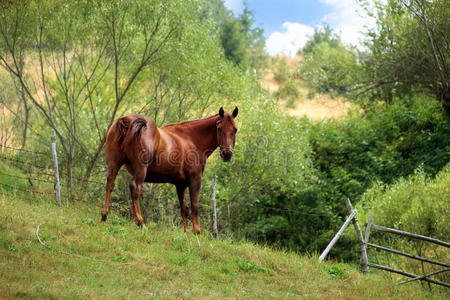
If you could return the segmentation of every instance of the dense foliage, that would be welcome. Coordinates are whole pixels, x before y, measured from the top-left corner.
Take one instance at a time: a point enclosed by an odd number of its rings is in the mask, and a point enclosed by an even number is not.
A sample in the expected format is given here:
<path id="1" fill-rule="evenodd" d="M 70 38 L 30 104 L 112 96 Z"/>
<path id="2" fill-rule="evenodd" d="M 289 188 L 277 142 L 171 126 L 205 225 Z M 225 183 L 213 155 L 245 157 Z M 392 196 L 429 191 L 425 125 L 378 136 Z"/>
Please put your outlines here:
<path id="1" fill-rule="evenodd" d="M 306 55 L 309 53 L 313 52 L 314 48 L 318 45 L 324 43 L 328 44 L 332 48 L 337 48 L 342 46 L 342 43 L 338 34 L 337 35 L 329 25 L 325 25 L 324 27 L 320 27 L 315 29 L 313 34 L 306 43 L 304 47 L 299 50 L 298 54 Z"/>
<path id="2" fill-rule="evenodd" d="M 301 78 L 310 83 L 317 92 L 322 93 L 330 93 L 333 95 L 343 94 L 351 88 L 359 73 L 357 61 L 356 50 L 341 44 L 332 45 L 328 42 L 320 42 L 313 47 L 310 51 L 306 53 L 301 63 L 300 74 Z"/>
<path id="3" fill-rule="evenodd" d="M 355 203 L 359 202 L 363 194 L 376 182 L 386 184 L 413 173 L 419 166 L 427 174 L 434 176 L 450 161 L 450 122 L 441 112 L 439 103 L 417 97 L 408 101 L 398 100 L 390 105 L 380 104 L 364 115 L 356 112 L 343 119 L 312 123 L 306 119 L 296 120 L 262 111 L 253 115 L 243 115 L 245 127 L 239 135 L 235 158 L 231 164 L 224 166 L 214 160 L 211 170 L 219 176 L 218 192 L 221 205 L 220 223 L 225 230 L 241 236 L 298 250 L 319 251 L 325 247 L 348 213 L 343 200 L 348 197 Z M 345 237 L 331 254 L 347 259 L 358 253 L 349 246 L 350 241 Z"/>
<path id="4" fill-rule="evenodd" d="M 408 100 L 398 100 L 389 105 L 380 104 L 362 117 L 358 113 L 343 120 L 332 120 L 313 125 L 310 136 L 313 149 L 315 166 L 319 169 L 323 177 L 323 191 L 325 198 L 336 206 L 341 207 L 341 212 L 345 213 L 345 208 L 339 200 L 348 197 L 357 200 L 373 182 L 379 181 L 390 184 L 394 179 L 413 173 L 416 168 L 423 164 L 423 168 L 427 174 L 435 175 L 438 171 L 450 161 L 450 122 L 441 114 L 439 103 L 425 100 L 421 97 Z"/>
<path id="5" fill-rule="evenodd" d="M 17 100 L 5 99 L 3 104 L 18 116 L 22 125 L 17 134 L 22 136 L 22 146 L 26 145 L 30 128 L 43 127 L 39 135 L 31 134 L 32 138 L 45 145 L 48 150 L 51 131 L 55 131 L 58 141 L 63 173 L 70 189 L 74 186 L 74 177 L 81 177 L 87 181 L 98 164 L 105 141 L 107 129 L 118 116 L 133 112 L 147 113 L 154 118 L 158 125 L 182 119 L 205 116 L 224 104 L 224 99 L 242 99 L 246 91 L 243 83 L 253 87 L 254 81 L 232 65 L 224 56 L 212 18 L 204 18 L 203 1 L 186 3 L 157 1 L 144 1 L 96 2 L 92 4 L 81 1 L 55 1 L 2 2 L 0 21 L 0 63 L 9 74 L 1 74 L 9 89 L 16 90 L 10 94 Z"/>
<path id="6" fill-rule="evenodd" d="M 450 21 L 450 11 L 447 0 L 390 0 L 386 1 L 375 1 L 375 13 L 376 27 L 368 32 L 368 38 L 365 45 L 369 50 L 369 55 L 363 57 L 362 62 L 366 71 L 366 76 L 362 81 L 363 88 L 374 92 L 375 96 L 390 97 L 419 89 L 429 91 L 441 102 L 448 116 L 450 116 L 450 52 L 449 41 Z"/>
<path id="7" fill-rule="evenodd" d="M 220 232 L 238 238 L 244 238 L 300 251 L 321 251 L 347 215 L 343 200 L 347 196 L 356 204 L 363 197 L 363 203 L 384 202 L 385 196 L 368 201 L 376 189 L 363 196 L 373 184 L 388 185 L 403 177 L 413 174 L 418 167 L 428 176 L 435 176 L 450 160 L 450 123 L 441 112 L 439 103 L 414 84 L 410 90 L 391 85 L 389 100 L 380 92 L 362 95 L 369 105 L 341 119 L 317 122 L 289 117 L 281 110 L 277 99 L 299 98 L 300 94 L 292 75 L 286 72 L 286 62 L 281 59 L 274 73 L 276 81 L 282 86 L 273 98 L 259 86 L 253 71 L 261 72 L 264 60 L 262 32 L 254 26 L 252 13 L 247 9 L 238 17 L 225 9 L 222 1 L 146 1 L 136 0 L 112 1 L 8 1 L 0 3 L 0 103 L 8 113 L 0 115 L 1 148 L 11 145 L 24 148 L 9 161 L 24 163 L 16 165 L 28 176 L 31 189 L 33 177 L 52 182 L 52 159 L 49 153 L 51 132 L 56 133 L 65 201 L 79 199 L 99 206 L 103 199 L 105 174 L 103 152 L 107 129 L 117 117 L 131 112 L 145 113 L 154 119 L 158 125 L 215 114 L 221 105 L 228 109 L 239 106 L 237 142 L 232 162 L 225 164 L 214 154 L 210 159 L 204 175 L 201 200 L 202 226 L 207 227 L 210 212 L 209 187 L 213 176 L 217 176 L 216 190 Z M 342 44 L 329 27 L 315 32 L 303 52 L 300 74 L 315 91 L 335 94 L 348 93 L 375 71 L 363 63 L 361 53 Z M 152 184 L 145 187 L 141 201 L 145 220 L 179 223 L 178 201 L 173 186 Z M 113 209 L 124 216 L 129 216 L 129 175 L 124 171 L 119 176 L 113 196 Z M 351 237 L 344 237 L 332 252 L 333 256 L 347 259 L 354 256 Z M 381 59 L 373 47 L 365 54 L 368 59 Z M 381 36 L 372 36 L 374 48 L 382 41 Z M 401 9 L 400 20 L 406 15 Z"/>
<path id="8" fill-rule="evenodd" d="M 391 186 L 379 183 L 370 188 L 363 196 L 359 205 L 362 220 L 367 220 L 369 213 L 373 213 L 373 223 L 385 226 L 436 238 L 447 242 L 450 235 L 449 221 L 450 211 L 450 165 L 446 165 L 432 180 L 424 171 L 423 167 L 418 168 L 414 175 L 398 179 Z M 402 237 L 393 237 L 392 235 L 373 232 L 370 238 L 371 242 L 397 249 L 423 257 L 430 257 L 439 261 L 446 261 L 448 257 L 448 249 L 428 242 Z M 377 258 L 393 265 L 397 268 L 410 271 L 417 274 L 423 272 L 428 273 L 436 271 L 439 267 L 398 256 L 382 256 L 371 250 L 368 255 L 373 259 Z M 448 276 L 440 275 L 437 280 L 445 281 Z"/>
<path id="9" fill-rule="evenodd" d="M 253 71 L 260 71 L 265 67 L 268 57 L 264 50 L 265 42 L 262 29 L 254 25 L 255 21 L 253 13 L 248 8 L 246 3 L 244 3 L 244 8 L 241 14 L 237 16 L 232 12 L 226 9 L 222 0 L 208 0 L 209 12 L 214 18 L 220 39 L 226 58 L 232 61 L 245 70 L 250 69 Z"/>

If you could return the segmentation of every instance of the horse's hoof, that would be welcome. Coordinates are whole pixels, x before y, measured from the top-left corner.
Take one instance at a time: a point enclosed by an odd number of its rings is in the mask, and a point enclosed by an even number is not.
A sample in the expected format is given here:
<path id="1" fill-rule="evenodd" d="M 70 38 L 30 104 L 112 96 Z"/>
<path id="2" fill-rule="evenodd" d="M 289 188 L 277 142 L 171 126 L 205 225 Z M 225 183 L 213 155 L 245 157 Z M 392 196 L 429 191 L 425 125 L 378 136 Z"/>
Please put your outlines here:
<path id="1" fill-rule="evenodd" d="M 102 222 L 106 222 L 107 218 L 107 215 L 106 214 L 102 214 L 101 216 L 101 220 Z"/>
<path id="2" fill-rule="evenodd" d="M 144 228 L 142 229 L 146 228 L 146 226 L 143 221 L 136 221 L 136 225 L 140 228 Z"/>

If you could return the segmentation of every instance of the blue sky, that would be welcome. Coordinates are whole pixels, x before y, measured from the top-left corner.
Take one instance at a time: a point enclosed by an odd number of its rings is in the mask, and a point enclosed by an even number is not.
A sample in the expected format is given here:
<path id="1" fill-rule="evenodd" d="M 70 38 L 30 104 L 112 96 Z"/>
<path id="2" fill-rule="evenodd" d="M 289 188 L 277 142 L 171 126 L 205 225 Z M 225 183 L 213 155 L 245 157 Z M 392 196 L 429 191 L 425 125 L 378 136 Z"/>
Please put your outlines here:
<path id="1" fill-rule="evenodd" d="M 283 30 L 282 24 L 285 22 L 297 22 L 314 27 L 316 24 L 320 23 L 323 16 L 331 12 L 330 7 L 319 1 L 297 0 L 281 0 L 277 1 L 271 0 L 248 0 L 247 3 L 250 9 L 255 15 L 257 25 L 264 28 L 266 37 L 268 38 L 271 32 Z M 235 12 L 241 12 L 243 7 L 242 1 L 236 0 L 227 0 L 225 2 L 228 8 L 233 10 Z"/>
<path id="2" fill-rule="evenodd" d="M 361 38 L 361 31 L 364 25 L 370 25 L 370 21 L 356 2 L 355 0 L 247 0 L 248 7 L 254 13 L 255 17 L 256 25 L 264 29 L 266 40 L 266 50 L 272 55 L 283 53 L 291 56 L 295 54 L 299 48 L 303 47 L 308 38 L 314 31 L 314 29 L 324 24 L 330 25 L 336 32 L 340 33 L 342 40 L 348 44 L 358 45 Z M 243 0 L 225 0 L 226 7 L 238 14 L 243 11 Z"/>

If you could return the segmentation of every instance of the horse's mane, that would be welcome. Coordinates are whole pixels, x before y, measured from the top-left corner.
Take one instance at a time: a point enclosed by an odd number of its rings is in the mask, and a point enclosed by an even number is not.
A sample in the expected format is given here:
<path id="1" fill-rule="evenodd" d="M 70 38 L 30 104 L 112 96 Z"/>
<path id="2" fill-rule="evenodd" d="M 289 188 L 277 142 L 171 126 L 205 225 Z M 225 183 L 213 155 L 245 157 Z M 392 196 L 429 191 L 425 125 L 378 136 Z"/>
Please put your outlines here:
<path id="1" fill-rule="evenodd" d="M 204 118 L 191 120 L 182 121 L 178 123 L 169 124 L 162 127 L 164 127 L 180 126 L 187 125 L 199 122 L 206 121 L 210 120 L 218 116 L 218 114 L 212 116 Z"/>

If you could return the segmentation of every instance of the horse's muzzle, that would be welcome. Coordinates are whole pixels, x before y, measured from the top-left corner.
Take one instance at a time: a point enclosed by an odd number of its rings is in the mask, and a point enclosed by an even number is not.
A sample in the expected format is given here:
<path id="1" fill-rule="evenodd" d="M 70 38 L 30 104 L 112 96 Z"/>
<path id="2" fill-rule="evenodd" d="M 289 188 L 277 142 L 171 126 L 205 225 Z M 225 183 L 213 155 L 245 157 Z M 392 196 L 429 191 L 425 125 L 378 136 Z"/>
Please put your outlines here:
<path id="1" fill-rule="evenodd" d="M 226 147 L 228 148 L 221 148 L 220 151 L 220 156 L 224 162 L 229 162 L 231 159 L 233 154 L 233 150 L 234 149 Z"/>

